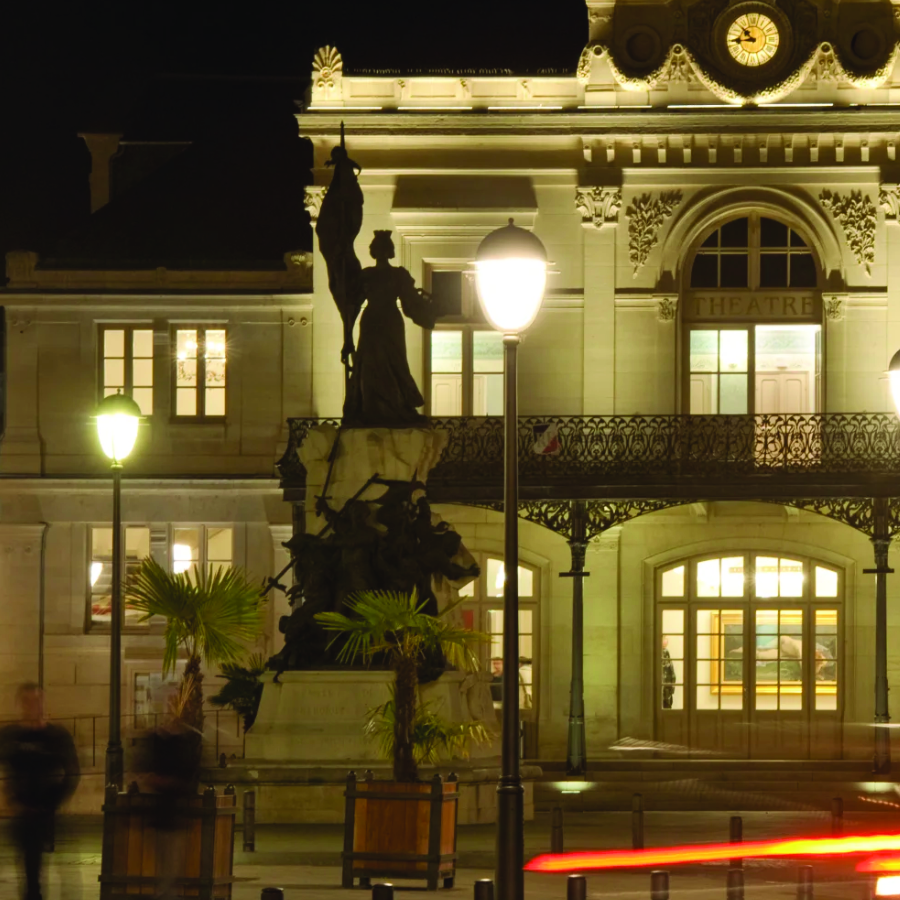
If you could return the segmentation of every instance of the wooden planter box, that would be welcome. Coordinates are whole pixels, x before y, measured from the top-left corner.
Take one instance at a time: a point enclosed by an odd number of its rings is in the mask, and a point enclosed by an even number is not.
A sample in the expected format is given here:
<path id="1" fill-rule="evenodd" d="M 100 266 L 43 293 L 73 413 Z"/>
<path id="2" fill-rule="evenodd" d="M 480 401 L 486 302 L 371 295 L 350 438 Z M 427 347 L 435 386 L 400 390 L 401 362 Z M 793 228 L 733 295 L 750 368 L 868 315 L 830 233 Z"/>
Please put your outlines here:
<path id="1" fill-rule="evenodd" d="M 347 778 L 344 847 L 342 858 L 342 887 L 350 888 L 358 878 L 361 887 L 369 887 L 371 878 L 424 879 L 429 890 L 436 890 L 440 879 L 447 888 L 453 887 L 456 859 L 456 833 L 458 804 L 457 777 L 452 773 L 446 782 L 437 773 L 429 783 L 399 783 L 391 781 L 373 781 L 370 772 L 364 781 L 358 781 L 353 771 Z"/>
<path id="2" fill-rule="evenodd" d="M 158 896 L 165 868 L 158 865 L 158 840 L 160 849 L 165 846 L 152 822 L 159 798 L 154 794 L 141 794 L 134 782 L 126 793 L 118 793 L 113 785 L 107 789 L 103 811 L 104 815 L 100 891 L 100 900 L 131 900 L 139 896 Z M 230 784 L 220 796 L 213 787 L 185 801 L 182 809 L 186 822 L 182 871 L 175 873 L 178 896 L 200 900 L 230 900 L 232 893 L 233 854 L 236 806 L 235 788 Z"/>

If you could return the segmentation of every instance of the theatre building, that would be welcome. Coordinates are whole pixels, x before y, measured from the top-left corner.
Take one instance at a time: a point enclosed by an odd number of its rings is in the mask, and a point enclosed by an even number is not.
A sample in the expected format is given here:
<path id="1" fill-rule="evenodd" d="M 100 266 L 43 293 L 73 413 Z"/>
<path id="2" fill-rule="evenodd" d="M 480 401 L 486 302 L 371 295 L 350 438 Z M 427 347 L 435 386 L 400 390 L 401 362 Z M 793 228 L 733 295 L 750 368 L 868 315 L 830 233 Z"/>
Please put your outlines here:
<path id="1" fill-rule="evenodd" d="M 503 344 L 479 311 L 471 265 L 480 240 L 510 219 L 539 236 L 552 260 L 543 307 L 519 348 L 520 684 L 523 753 L 561 781 L 567 769 L 585 780 L 581 802 L 604 804 L 631 770 L 742 772 L 844 772 L 849 783 L 890 767 L 889 680 L 900 670 L 900 635 L 892 539 L 900 527 L 900 432 L 886 370 L 900 343 L 900 69 L 896 68 L 898 7 L 887 1 L 622 3 L 586 0 L 584 53 L 564 72 L 459 71 L 409 72 L 319 49 L 296 123 L 314 151 L 305 208 L 315 225 L 343 122 L 347 151 L 360 166 L 365 216 L 355 250 L 365 266 L 373 230 L 391 230 L 398 264 L 451 311 L 429 332 L 407 322 L 407 355 L 436 426 L 448 432 L 448 445 L 428 480 L 432 504 L 460 532 L 483 572 L 464 592 L 464 621 L 488 634 L 484 666 L 499 657 L 503 568 L 502 447 Z M 305 476 L 295 453 L 312 425 L 341 416 L 341 325 L 318 248 L 310 245 L 263 265 L 173 272 L 151 259 L 141 268 L 12 254 L 6 262 L 6 430 L 0 450 L 0 566 L 7 596 L 0 645 L 38 665 L 37 644 L 50 696 L 87 715 L 102 715 L 106 701 L 103 585 L 109 554 L 109 487 L 87 420 L 99 398 L 119 386 L 133 392 L 147 415 L 143 446 L 129 465 L 125 521 L 128 564 L 151 552 L 175 568 L 193 560 L 238 562 L 263 577 L 285 564 L 281 543 L 302 520 Z M 128 625 L 125 701 L 131 705 L 161 662 L 159 635 Z M 94 178 L 118 164 L 94 140 Z M 273 602 L 266 650 L 279 647 L 279 599 Z M 91 217 L 111 216 L 127 194 Z"/>

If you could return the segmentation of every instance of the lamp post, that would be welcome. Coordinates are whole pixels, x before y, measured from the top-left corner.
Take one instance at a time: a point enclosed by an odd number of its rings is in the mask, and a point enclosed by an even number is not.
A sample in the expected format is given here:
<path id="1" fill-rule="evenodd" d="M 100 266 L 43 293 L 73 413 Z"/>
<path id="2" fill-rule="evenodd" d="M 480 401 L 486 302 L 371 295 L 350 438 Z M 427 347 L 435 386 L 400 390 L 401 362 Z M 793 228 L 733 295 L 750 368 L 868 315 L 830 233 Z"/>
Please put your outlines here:
<path id="1" fill-rule="evenodd" d="M 495 878 L 498 900 L 522 900 L 524 890 L 523 795 L 519 765 L 518 519 L 517 349 L 520 336 L 533 322 L 541 305 L 546 278 L 547 255 L 541 241 L 531 233 L 518 227 L 509 218 L 509 224 L 487 235 L 478 247 L 475 264 L 478 296 L 487 319 L 494 328 L 503 333 L 504 353 L 504 421 L 505 439 L 504 516 L 505 520 L 502 711 L 501 775 L 498 786 L 497 840 Z"/>
<path id="2" fill-rule="evenodd" d="M 141 412 L 136 402 L 122 393 L 107 396 L 99 405 L 96 414 L 98 436 L 102 450 L 111 461 L 113 484 L 112 559 L 109 732 L 105 763 L 105 782 L 121 789 L 123 780 L 123 750 L 121 740 L 121 638 L 123 615 L 121 591 L 122 550 L 121 545 L 121 510 L 120 506 L 122 462 L 132 450 L 136 439 Z"/>

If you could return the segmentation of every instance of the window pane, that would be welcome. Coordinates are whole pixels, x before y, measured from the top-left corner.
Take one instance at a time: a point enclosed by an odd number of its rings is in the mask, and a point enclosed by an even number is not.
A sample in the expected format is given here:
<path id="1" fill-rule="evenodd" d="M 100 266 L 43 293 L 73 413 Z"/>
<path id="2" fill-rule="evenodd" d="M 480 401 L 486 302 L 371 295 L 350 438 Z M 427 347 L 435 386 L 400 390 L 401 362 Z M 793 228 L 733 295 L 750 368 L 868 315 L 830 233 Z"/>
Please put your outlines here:
<path id="1" fill-rule="evenodd" d="M 217 416 L 225 416 L 225 388 L 213 388 L 205 390 L 205 415 L 210 417 Z"/>
<path id="2" fill-rule="evenodd" d="M 503 374 L 473 374 L 473 395 L 472 414 L 476 416 L 495 416 L 503 414 Z"/>
<path id="3" fill-rule="evenodd" d="M 183 360 L 179 359 L 177 365 L 177 379 L 176 383 L 178 387 L 194 387 L 197 383 L 197 361 L 194 359 L 187 359 Z"/>
<path id="4" fill-rule="evenodd" d="M 117 357 L 122 358 L 125 354 L 124 330 L 116 329 L 107 329 L 103 331 L 104 339 L 103 353 L 104 357 Z"/>
<path id="5" fill-rule="evenodd" d="M 187 572 L 200 562 L 200 527 L 173 529 L 172 558 L 172 569 L 173 573 Z"/>
<path id="6" fill-rule="evenodd" d="M 815 710 L 837 710 L 838 620 L 838 611 L 834 609 L 821 609 L 815 611 Z"/>
<path id="7" fill-rule="evenodd" d="M 431 271 L 431 292 L 432 302 L 437 303 L 444 316 L 461 316 L 463 312 L 462 307 L 463 273 L 459 271 Z"/>
<path id="8" fill-rule="evenodd" d="M 748 287 L 748 254 L 722 254 L 720 261 L 721 276 L 720 281 L 721 287 Z"/>
<path id="9" fill-rule="evenodd" d="M 503 335 L 496 331 L 474 331 L 473 336 L 473 372 L 502 373 L 504 356 L 503 343 Z"/>
<path id="10" fill-rule="evenodd" d="M 779 571 L 777 558 L 758 556 L 756 560 L 756 572 L 755 576 L 756 596 L 760 598 L 778 597 L 778 577 Z"/>
<path id="11" fill-rule="evenodd" d="M 724 374 L 719 376 L 719 410 L 720 414 L 746 415 L 748 403 L 747 394 L 747 376 L 743 374 Z"/>
<path id="12" fill-rule="evenodd" d="M 104 387 L 124 387 L 125 365 L 123 359 L 104 359 Z"/>
<path id="13" fill-rule="evenodd" d="M 433 373 L 439 372 L 446 373 L 462 373 L 462 331 L 434 330 L 431 334 L 431 369 Z"/>
<path id="14" fill-rule="evenodd" d="M 667 597 L 682 597 L 684 594 L 684 579 L 685 567 L 682 565 L 662 573 L 662 596 Z"/>
<path id="15" fill-rule="evenodd" d="M 132 370 L 132 382 L 134 386 L 152 386 L 153 382 L 152 360 L 148 359 L 134 359 Z"/>
<path id="16" fill-rule="evenodd" d="M 790 257 L 790 287 L 795 288 L 816 287 L 817 282 L 817 277 L 815 264 L 811 254 L 804 254 L 792 254 Z"/>
<path id="17" fill-rule="evenodd" d="M 149 329 L 137 329 L 132 332 L 133 348 L 133 358 L 152 358 L 153 354 L 153 332 Z"/>
<path id="18" fill-rule="evenodd" d="M 690 335 L 690 364 L 692 372 L 713 372 L 717 371 L 719 332 L 714 330 L 691 330 Z"/>
<path id="19" fill-rule="evenodd" d="M 487 558 L 487 597 L 503 597 L 505 583 L 505 569 L 503 561 L 493 558 Z M 518 593 L 520 597 L 533 597 L 533 572 L 519 565 L 518 570 L 518 582 L 519 588 Z"/>
<path id="20" fill-rule="evenodd" d="M 211 571 L 223 566 L 226 567 L 232 565 L 233 553 L 233 529 L 229 527 L 208 526 L 206 530 L 207 534 L 207 563 Z"/>
<path id="21" fill-rule="evenodd" d="M 803 564 L 799 561 L 781 558 L 780 563 L 780 597 L 803 597 L 803 585 L 804 579 Z"/>
<path id="22" fill-rule="evenodd" d="M 176 391 L 176 415 L 195 416 L 197 413 L 197 396 L 196 389 L 192 388 L 178 388 Z"/>
<path id="23" fill-rule="evenodd" d="M 192 329 L 179 329 L 176 333 L 176 355 L 178 360 L 184 360 L 196 358 L 198 353 L 197 334 L 196 330 Z"/>
<path id="24" fill-rule="evenodd" d="M 744 593 L 744 557 L 730 557 L 722 559 L 721 584 L 721 597 L 742 597 Z"/>
<path id="25" fill-rule="evenodd" d="M 91 559 L 89 567 L 89 579 L 92 623 L 108 623 L 111 619 L 112 539 L 112 528 L 91 528 Z"/>
<path id="26" fill-rule="evenodd" d="M 140 408 L 142 416 L 150 416 L 153 412 L 153 388 L 134 388 L 132 391 L 132 397 Z"/>
<path id="27" fill-rule="evenodd" d="M 749 332 L 745 330 L 723 330 L 720 335 L 719 369 L 723 372 L 748 372 L 748 338 Z"/>
<path id="28" fill-rule="evenodd" d="M 663 709 L 683 710 L 684 698 L 684 611 L 679 609 L 662 610 L 662 623 L 663 629 L 660 665 L 661 679 L 661 705 Z"/>
<path id="29" fill-rule="evenodd" d="M 695 257 L 692 268 L 690 282 L 692 288 L 713 288 L 718 286 L 718 256 L 714 254 L 710 254 L 698 253 Z"/>
<path id="30" fill-rule="evenodd" d="M 791 229 L 790 236 L 790 241 L 791 247 L 804 247 L 808 246 L 805 240 L 795 231 Z"/>
<path id="31" fill-rule="evenodd" d="M 436 416 L 458 416 L 462 414 L 462 375 L 439 373 L 431 375 L 431 415 Z"/>
<path id="32" fill-rule="evenodd" d="M 838 576 L 837 572 L 820 566 L 816 566 L 815 571 L 815 593 L 817 597 L 828 598 L 836 598 L 838 595 Z"/>
<path id="33" fill-rule="evenodd" d="M 125 528 L 125 565 L 124 576 L 126 580 L 135 574 L 143 561 L 150 556 L 150 531 L 149 527 L 130 526 Z M 139 624 L 140 614 L 126 606 L 124 612 L 124 624 L 129 625 Z"/>
<path id="34" fill-rule="evenodd" d="M 476 592 L 477 578 L 458 590 L 458 597 L 474 597 Z"/>
<path id="35" fill-rule="evenodd" d="M 778 221 L 763 217 L 760 221 L 761 246 L 765 248 L 779 248 L 786 247 L 788 243 L 788 230 L 787 226 Z"/>
<path id="36" fill-rule="evenodd" d="M 206 329 L 205 334 L 205 356 L 207 360 L 220 360 L 224 361 L 226 358 L 226 333 L 224 329 Z M 224 364 L 222 368 L 224 372 Z"/>
<path id="37" fill-rule="evenodd" d="M 718 247 L 719 229 L 716 229 L 704 240 L 701 246 L 705 248 Z"/>
<path id="38" fill-rule="evenodd" d="M 788 285 L 787 254 L 762 253 L 760 257 L 760 286 L 764 288 L 777 287 L 784 287 Z"/>
<path id="39" fill-rule="evenodd" d="M 697 593 L 699 597 L 718 597 L 720 589 L 720 575 L 721 571 L 719 559 L 701 561 L 697 563 Z"/>
<path id="40" fill-rule="evenodd" d="M 680 609 L 666 609 L 662 611 L 662 625 L 663 633 L 667 635 L 682 635 L 684 632 L 684 610 Z"/>
<path id="41" fill-rule="evenodd" d="M 217 387 L 224 387 L 226 382 L 226 365 L 225 360 L 219 359 L 207 359 L 205 367 L 206 388 Z"/>
<path id="42" fill-rule="evenodd" d="M 744 218 L 729 222 L 722 226 L 721 231 L 722 238 L 721 243 L 722 247 L 738 248 L 747 247 L 749 242 L 748 219 Z"/>

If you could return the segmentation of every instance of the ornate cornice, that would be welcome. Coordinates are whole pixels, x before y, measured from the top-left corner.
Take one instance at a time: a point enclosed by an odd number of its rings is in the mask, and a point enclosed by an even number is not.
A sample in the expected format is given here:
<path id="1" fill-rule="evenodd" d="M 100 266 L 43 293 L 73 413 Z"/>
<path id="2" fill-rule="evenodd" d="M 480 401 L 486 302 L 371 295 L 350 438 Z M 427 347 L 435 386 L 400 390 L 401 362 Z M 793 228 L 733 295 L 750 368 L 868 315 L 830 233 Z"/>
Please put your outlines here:
<path id="1" fill-rule="evenodd" d="M 682 191 L 676 190 L 661 193 L 655 199 L 648 193 L 635 198 L 627 209 L 629 237 L 629 258 L 634 268 L 633 275 L 636 277 L 640 269 L 645 263 L 651 251 L 657 243 L 659 230 L 667 218 L 670 217 L 682 199 Z"/>
<path id="2" fill-rule="evenodd" d="M 312 223 L 316 223 L 327 188 L 322 186 L 306 186 L 304 190 L 304 205 Z"/>
<path id="3" fill-rule="evenodd" d="M 593 224 L 597 229 L 609 224 L 615 224 L 618 220 L 618 213 L 622 203 L 622 196 L 620 188 L 600 187 L 577 187 L 575 195 L 575 207 L 582 214 L 583 224 Z"/>
<path id="4" fill-rule="evenodd" d="M 871 275 L 871 267 L 875 259 L 875 230 L 877 222 L 876 206 L 868 195 L 858 190 L 844 195 L 824 189 L 819 196 L 820 201 L 825 209 L 829 210 L 835 219 L 842 227 L 848 246 L 859 264 L 863 266 L 867 274 Z"/>
<path id="5" fill-rule="evenodd" d="M 599 41 L 588 44 L 581 53 L 576 73 L 579 83 L 588 84 L 594 60 L 605 60 L 614 79 L 623 89 L 636 91 L 651 90 L 668 83 L 698 82 L 721 100 L 739 105 L 778 101 L 787 96 L 810 78 L 818 81 L 849 84 L 855 87 L 868 89 L 880 86 L 892 72 L 900 50 L 900 44 L 896 40 L 885 62 L 870 72 L 862 73 L 846 68 L 830 43 L 823 42 L 814 47 L 807 57 L 788 74 L 777 82 L 761 86 L 750 91 L 743 91 L 728 84 L 726 78 L 704 66 L 685 44 L 678 43 L 672 44 L 660 65 L 648 73 L 631 76 L 617 61 L 608 44 Z"/>

